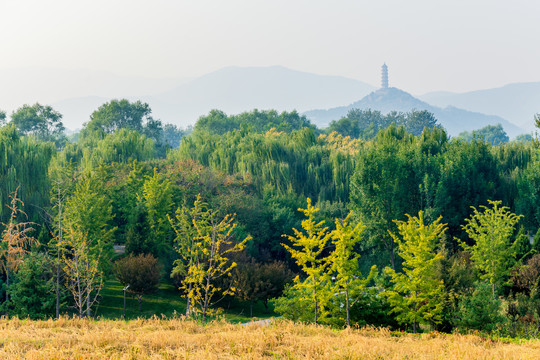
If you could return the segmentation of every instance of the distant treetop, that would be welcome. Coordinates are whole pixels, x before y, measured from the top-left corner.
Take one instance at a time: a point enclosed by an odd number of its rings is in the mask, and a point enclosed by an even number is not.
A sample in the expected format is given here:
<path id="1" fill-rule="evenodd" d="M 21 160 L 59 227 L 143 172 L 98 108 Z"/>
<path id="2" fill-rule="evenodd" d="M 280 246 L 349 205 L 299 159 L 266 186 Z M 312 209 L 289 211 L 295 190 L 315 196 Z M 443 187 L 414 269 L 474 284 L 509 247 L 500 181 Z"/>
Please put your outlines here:
<path id="1" fill-rule="evenodd" d="M 195 131 L 206 131 L 213 134 L 224 134 L 231 131 L 238 130 L 244 130 L 259 133 L 265 133 L 273 128 L 277 131 L 282 131 L 287 133 L 304 128 L 308 128 L 317 129 L 304 115 L 299 115 L 297 111 L 279 113 L 275 110 L 258 110 L 256 109 L 250 112 L 246 112 L 236 115 L 226 115 L 223 111 L 217 110 L 212 110 L 208 115 L 200 117 L 194 127 Z"/>

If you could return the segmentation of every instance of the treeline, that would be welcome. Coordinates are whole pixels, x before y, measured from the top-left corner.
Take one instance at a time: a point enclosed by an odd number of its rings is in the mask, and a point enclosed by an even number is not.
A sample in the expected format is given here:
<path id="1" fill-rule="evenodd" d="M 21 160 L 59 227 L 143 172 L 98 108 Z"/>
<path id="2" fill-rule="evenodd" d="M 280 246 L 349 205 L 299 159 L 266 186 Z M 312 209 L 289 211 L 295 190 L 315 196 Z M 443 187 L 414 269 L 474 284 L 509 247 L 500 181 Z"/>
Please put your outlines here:
<path id="1" fill-rule="evenodd" d="M 370 324 L 413 329 L 429 327 L 449 331 L 453 328 L 510 329 L 522 335 L 534 333 L 540 323 L 540 231 L 540 157 L 538 140 L 532 139 L 495 145 L 480 136 L 450 139 L 430 112 L 388 113 L 354 110 L 322 131 L 296 112 L 256 111 L 230 116 L 216 110 L 200 118 L 193 129 L 182 130 L 153 118 L 147 104 L 116 99 L 97 108 L 80 133 L 69 138 L 64 134 L 60 113 L 38 104 L 19 108 L 0 129 L 0 169 L 2 210 L 3 313 L 44 318 L 65 312 L 91 316 L 105 278 L 115 276 L 139 297 L 154 290 L 160 277 L 173 281 L 188 300 L 187 314 L 206 317 L 223 297 L 267 304 L 287 287 L 284 296 L 276 300 L 277 310 L 289 318 L 340 325 L 345 323 Z M 490 210 L 517 221 L 503 224 L 499 248 L 504 249 L 493 262 L 505 265 L 491 278 L 474 251 L 481 242 L 469 228 Z M 469 312 L 480 302 L 490 312 L 473 317 Z M 432 284 L 429 294 L 410 284 Z M 498 227 L 489 225 L 483 230 L 488 238 Z M 115 255 L 113 245 L 126 251 Z"/>

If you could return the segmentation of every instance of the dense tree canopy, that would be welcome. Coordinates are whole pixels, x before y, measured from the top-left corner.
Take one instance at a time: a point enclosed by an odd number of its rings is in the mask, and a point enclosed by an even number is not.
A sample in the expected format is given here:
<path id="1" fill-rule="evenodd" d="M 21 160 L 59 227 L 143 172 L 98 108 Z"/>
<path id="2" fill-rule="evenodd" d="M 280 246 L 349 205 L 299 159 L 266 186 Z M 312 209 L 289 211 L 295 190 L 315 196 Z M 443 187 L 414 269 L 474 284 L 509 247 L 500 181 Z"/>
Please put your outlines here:
<path id="1" fill-rule="evenodd" d="M 80 316 L 92 314 L 101 298 L 100 289 L 112 272 L 113 248 L 126 252 L 127 257 L 151 253 L 164 272 L 160 281 L 183 285 L 177 296 L 191 295 L 190 305 L 207 314 L 215 300 L 255 302 L 262 301 L 272 311 L 271 298 L 286 293 L 274 304 L 287 317 L 308 321 L 315 321 L 336 326 L 374 324 L 400 329 L 418 323 L 448 330 L 477 326 L 464 320 L 478 303 L 485 303 L 491 318 L 504 318 L 526 329 L 538 328 L 538 300 L 535 254 L 540 250 L 540 154 L 537 140 L 508 143 L 474 135 L 469 141 L 459 138 L 451 139 L 428 111 L 413 111 L 408 113 L 353 110 L 322 132 L 297 112 L 253 111 L 229 116 L 217 109 L 200 118 L 192 132 L 152 118 L 148 104 L 115 99 L 96 110 L 80 136 L 61 147 L 32 127 L 17 128 L 15 123 L 0 126 L 0 221 L 9 224 L 8 197 L 17 188 L 29 220 L 22 215 L 12 224 L 33 221 L 31 236 L 40 239 L 31 256 L 21 256 L 23 270 L 0 274 L 3 299 L 7 293 L 20 300 L 20 307 L 6 300 L 0 308 L 10 313 L 40 317 L 49 315 L 57 293 L 50 288 L 52 276 L 57 290 L 59 315 L 77 310 Z M 485 297 L 485 287 L 491 280 L 476 251 L 482 240 L 468 234 L 475 211 L 497 200 L 519 219 L 514 231 L 505 231 L 505 252 L 495 253 L 504 267 L 495 277 L 497 299 Z M 48 253 L 57 257 L 54 275 Z M 60 295 L 68 289 L 71 294 L 63 304 Z M 306 249 L 313 245 L 321 247 L 310 254 Z M 312 198 L 306 213 L 299 211 Z M 498 322 L 490 328 L 505 331 Z M 447 230 L 434 233 L 444 222 Z M 221 256 L 215 252 L 220 237 Z M 293 285 L 285 285 L 297 274 Z M 39 300 L 47 307 L 38 310 Z M 34 285 L 38 276 L 43 286 Z M 421 214 L 413 219 L 406 214 Z"/>
<path id="2" fill-rule="evenodd" d="M 51 141 L 56 142 L 59 146 L 64 140 L 64 131 L 65 129 L 61 120 L 63 115 L 56 111 L 50 106 L 45 106 L 37 103 L 33 105 L 24 105 L 12 113 L 11 117 L 11 121 L 16 127 L 21 135 L 31 135 L 43 141 Z"/>
<path id="3" fill-rule="evenodd" d="M 420 135 L 425 128 L 431 129 L 437 125 L 437 120 L 432 113 L 425 110 L 413 110 L 407 113 L 397 112 L 391 112 L 385 115 L 379 111 L 368 109 L 369 110 L 351 109 L 347 114 L 347 116 L 337 121 L 332 121 L 327 130 L 328 133 L 335 131 L 344 136 L 349 136 L 353 138 L 370 139 L 374 138 L 380 130 L 384 129 L 391 125 L 400 126 L 404 126 L 406 130 L 416 136 Z"/>

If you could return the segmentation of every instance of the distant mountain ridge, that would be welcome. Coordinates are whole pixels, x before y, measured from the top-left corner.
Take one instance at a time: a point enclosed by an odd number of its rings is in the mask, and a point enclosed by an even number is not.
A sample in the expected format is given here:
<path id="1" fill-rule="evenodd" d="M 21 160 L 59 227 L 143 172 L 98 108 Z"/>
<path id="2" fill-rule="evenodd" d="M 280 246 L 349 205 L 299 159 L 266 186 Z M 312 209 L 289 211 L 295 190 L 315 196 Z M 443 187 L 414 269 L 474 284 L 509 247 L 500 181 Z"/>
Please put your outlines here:
<path id="1" fill-rule="evenodd" d="M 0 109 L 9 113 L 24 104 L 37 102 L 50 105 L 62 113 L 65 126 L 71 129 L 81 128 L 83 123 L 89 120 L 90 114 L 102 104 L 114 98 L 146 101 L 152 109 L 154 117 L 183 127 L 195 123 L 198 118 L 216 108 L 232 114 L 259 109 L 275 109 L 279 111 L 296 111 L 309 113 L 318 125 L 327 125 L 330 120 L 337 119 L 344 115 L 341 105 L 350 104 L 357 106 L 381 106 L 384 111 L 407 111 L 412 108 L 432 110 L 441 122 L 453 133 L 470 130 L 470 125 L 479 126 L 489 123 L 502 123 L 509 135 L 532 131 L 534 113 L 540 112 L 540 83 L 511 84 L 497 89 L 483 90 L 461 94 L 445 92 L 430 93 L 414 99 L 410 94 L 395 94 L 392 100 L 381 98 L 378 92 L 358 105 L 359 100 L 377 89 L 373 86 L 353 79 L 338 76 L 320 75 L 293 70 L 280 66 L 263 67 L 227 67 L 196 78 L 166 78 L 158 79 L 117 75 L 102 71 L 87 70 L 35 69 L 0 69 Z M 506 123 L 505 119 L 523 127 L 527 130 L 516 129 Z M 329 109 L 315 112 L 311 109 Z"/>
<path id="2" fill-rule="evenodd" d="M 170 91 L 151 97 L 143 98 L 150 104 L 158 117 L 183 124 L 190 124 L 213 109 L 219 109 L 229 114 L 249 111 L 255 108 L 262 109 L 275 109 L 279 111 L 292 110 L 304 111 L 323 103 L 328 107 L 340 105 L 346 99 L 352 101 L 367 94 L 376 88 L 360 81 L 338 76 L 320 75 L 292 70 L 281 66 L 270 67 L 227 67 L 187 82 Z"/>
<path id="3" fill-rule="evenodd" d="M 213 109 L 218 109 L 230 114 L 238 113 L 255 109 L 275 109 L 279 111 L 304 111 L 318 106 L 327 107 L 337 106 L 344 102 L 351 102 L 364 96 L 376 88 L 360 81 L 338 76 L 320 75 L 292 70 L 279 66 L 269 67 L 227 67 L 205 75 L 182 82 L 169 90 L 147 96 L 123 96 L 131 101 L 140 100 L 148 103 L 152 109 L 154 117 L 184 127 L 195 123 L 198 118 Z M 98 101 L 106 102 L 113 98 L 109 96 L 88 96 L 64 99 L 51 104 L 63 114 L 66 126 L 81 127 L 82 123 L 88 121 L 91 112 L 99 106 Z"/>
<path id="4" fill-rule="evenodd" d="M 497 88 L 473 91 L 464 93 L 441 92 L 432 92 L 419 96 L 419 98 L 433 105 L 441 107 L 445 107 L 450 105 L 471 111 L 500 116 L 521 127 L 530 132 L 534 127 L 534 123 L 533 118 L 535 113 L 540 113 L 540 82 L 531 82 L 527 83 L 516 83 L 510 84 Z"/>
<path id="5" fill-rule="evenodd" d="M 500 123 L 511 138 L 525 132 L 524 130 L 519 127 L 500 117 L 473 112 L 453 107 L 440 108 L 429 104 L 421 100 L 402 90 L 395 88 L 382 88 L 371 93 L 360 100 L 349 105 L 333 108 L 326 110 L 313 110 L 302 113 L 318 126 L 327 127 L 332 120 L 338 120 L 346 115 L 349 110 L 357 108 L 366 110 L 369 109 L 380 111 L 385 114 L 392 111 L 408 112 L 414 109 L 419 110 L 426 110 L 432 112 L 435 116 L 440 124 L 447 130 L 450 135 L 455 136 L 464 131 L 470 131 L 478 129 L 488 125 L 495 125 Z"/>

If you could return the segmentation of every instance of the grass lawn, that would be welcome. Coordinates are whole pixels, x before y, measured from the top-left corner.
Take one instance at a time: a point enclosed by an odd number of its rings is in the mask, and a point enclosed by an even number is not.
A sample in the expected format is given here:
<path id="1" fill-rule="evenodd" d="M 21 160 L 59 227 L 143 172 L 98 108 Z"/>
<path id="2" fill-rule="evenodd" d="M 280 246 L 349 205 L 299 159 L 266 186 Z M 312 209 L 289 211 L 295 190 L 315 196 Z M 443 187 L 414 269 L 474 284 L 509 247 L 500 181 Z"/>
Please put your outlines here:
<path id="1" fill-rule="evenodd" d="M 175 288 L 172 283 L 161 283 L 156 293 L 143 296 L 142 307 L 141 312 L 138 311 L 138 302 L 136 297 L 128 292 L 126 295 L 126 319 L 149 318 L 153 316 L 170 318 L 175 315 L 180 315 L 185 314 L 186 304 L 185 300 Z M 123 287 L 116 279 L 110 279 L 105 284 L 101 292 L 102 298 L 95 310 L 95 316 L 108 319 L 121 319 L 123 315 L 124 298 L 123 297 Z M 241 302 L 234 299 L 230 300 L 226 299 L 217 305 L 225 310 L 221 315 L 226 320 L 230 322 L 247 322 L 251 320 L 249 303 Z M 253 308 L 253 312 L 254 318 L 262 319 L 276 316 L 271 305 L 268 313 L 266 312 L 262 303 L 256 303 Z"/>

